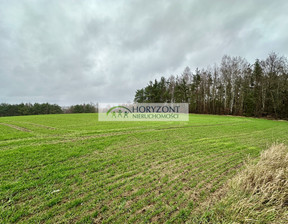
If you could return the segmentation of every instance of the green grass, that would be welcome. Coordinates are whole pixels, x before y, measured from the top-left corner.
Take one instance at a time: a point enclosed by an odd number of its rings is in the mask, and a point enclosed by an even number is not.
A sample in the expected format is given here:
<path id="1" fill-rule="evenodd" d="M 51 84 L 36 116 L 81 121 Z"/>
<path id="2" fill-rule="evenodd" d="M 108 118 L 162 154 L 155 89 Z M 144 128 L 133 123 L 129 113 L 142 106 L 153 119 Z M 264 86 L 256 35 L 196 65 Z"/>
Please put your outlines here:
<path id="1" fill-rule="evenodd" d="M 200 206 L 223 188 L 229 179 L 239 172 L 247 156 L 257 158 L 261 151 L 275 142 L 288 143 L 288 122 L 238 117 L 205 115 L 190 115 L 190 122 L 98 122 L 97 114 L 72 114 L 70 115 L 47 115 L 0 118 L 0 223 L 20 222 L 29 223 L 43 222 L 48 223 L 65 222 L 94 223 L 119 223 L 128 222 L 132 223 L 167 222 L 192 222 L 196 211 L 200 214 L 207 212 Z"/>

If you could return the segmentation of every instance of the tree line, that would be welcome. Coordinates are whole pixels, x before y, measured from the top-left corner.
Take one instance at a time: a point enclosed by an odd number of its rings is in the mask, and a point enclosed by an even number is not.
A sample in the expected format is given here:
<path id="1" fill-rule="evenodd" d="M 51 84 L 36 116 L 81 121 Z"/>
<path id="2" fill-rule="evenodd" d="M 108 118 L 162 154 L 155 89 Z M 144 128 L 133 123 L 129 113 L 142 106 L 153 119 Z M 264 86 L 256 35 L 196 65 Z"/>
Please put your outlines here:
<path id="1" fill-rule="evenodd" d="M 30 115 L 51 114 L 73 113 L 93 113 L 97 112 L 97 106 L 96 106 L 92 104 L 80 104 L 74 105 L 67 107 L 62 107 L 56 104 L 43 103 L 41 104 L 37 103 L 31 104 L 32 103 L 11 104 L 4 103 L 0 104 L 0 117 L 7 116 L 15 116 Z"/>
<path id="2" fill-rule="evenodd" d="M 237 115 L 263 117 L 288 118 L 288 65 L 286 57 L 277 55 L 276 53 L 270 53 L 266 59 L 262 60 L 257 60 L 252 64 L 248 63 L 247 60 L 241 57 L 233 57 L 224 55 L 219 65 L 210 66 L 205 69 L 196 69 L 193 73 L 188 66 L 184 70 L 182 74 L 176 76 L 172 75 L 167 78 L 161 76 L 160 80 L 150 81 L 146 87 L 137 90 L 135 95 L 134 102 L 143 103 L 153 103 L 157 102 L 162 103 L 166 102 L 169 103 L 189 103 L 189 112 L 194 113 Z"/>
<path id="3" fill-rule="evenodd" d="M 92 104 L 76 104 L 78 105 L 74 105 L 64 108 L 63 107 L 63 112 L 66 113 L 96 113 L 98 111 L 98 107 Z"/>

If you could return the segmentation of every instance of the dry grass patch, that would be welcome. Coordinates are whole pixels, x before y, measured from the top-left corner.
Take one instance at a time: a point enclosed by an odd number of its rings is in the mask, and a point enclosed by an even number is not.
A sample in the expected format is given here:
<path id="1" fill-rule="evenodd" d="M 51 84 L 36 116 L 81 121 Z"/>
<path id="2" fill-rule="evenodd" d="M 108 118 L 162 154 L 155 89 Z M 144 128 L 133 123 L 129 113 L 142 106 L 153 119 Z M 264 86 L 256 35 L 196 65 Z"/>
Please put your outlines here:
<path id="1" fill-rule="evenodd" d="M 236 190 L 239 186 L 244 192 L 250 192 L 254 195 L 258 196 L 262 204 L 269 204 L 281 207 L 285 207 L 288 206 L 288 147 L 282 144 L 278 145 L 274 145 L 269 149 L 265 151 L 261 154 L 259 162 L 256 164 L 248 164 L 246 169 L 238 175 L 232 183 L 232 187 Z"/>
<path id="2" fill-rule="evenodd" d="M 245 168 L 235 177 L 230 181 L 226 190 L 227 194 L 221 199 L 221 201 L 209 206 L 205 213 L 198 217 L 205 223 L 214 222 L 226 223 L 232 221 L 235 223 L 288 223 L 288 147 L 283 144 L 278 144 L 270 147 L 269 149 L 262 152 L 260 158 L 257 162 L 250 160 L 246 163 Z"/>

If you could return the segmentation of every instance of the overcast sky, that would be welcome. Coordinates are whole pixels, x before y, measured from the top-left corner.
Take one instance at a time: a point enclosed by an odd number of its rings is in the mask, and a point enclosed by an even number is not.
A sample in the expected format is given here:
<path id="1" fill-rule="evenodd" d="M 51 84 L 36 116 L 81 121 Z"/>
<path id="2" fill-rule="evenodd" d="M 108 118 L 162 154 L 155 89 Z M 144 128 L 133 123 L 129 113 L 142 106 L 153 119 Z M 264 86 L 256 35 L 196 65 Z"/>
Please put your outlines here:
<path id="1" fill-rule="evenodd" d="M 86 1 L 74 0 L 36 1 L 22 0 L 0 0 L 0 102 L 14 103 L 29 102 L 46 102 L 64 105 L 94 102 L 124 102 L 133 101 L 135 90 L 146 86 L 149 81 L 164 76 L 181 74 L 185 67 L 189 66 L 193 71 L 196 67 L 202 68 L 219 62 L 224 54 L 245 57 L 251 64 L 257 58 L 264 59 L 272 51 L 287 56 L 288 48 L 288 1 L 262 0 L 165 0 L 161 1 L 155 0 L 102 0 Z"/>

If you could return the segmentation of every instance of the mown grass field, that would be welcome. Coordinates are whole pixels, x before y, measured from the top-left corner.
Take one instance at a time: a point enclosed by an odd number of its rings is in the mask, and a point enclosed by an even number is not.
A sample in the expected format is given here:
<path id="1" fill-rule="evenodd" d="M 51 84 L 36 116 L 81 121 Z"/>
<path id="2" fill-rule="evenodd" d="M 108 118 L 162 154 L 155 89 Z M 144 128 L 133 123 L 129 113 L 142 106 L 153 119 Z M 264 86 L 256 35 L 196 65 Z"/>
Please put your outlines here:
<path id="1" fill-rule="evenodd" d="M 39 222 L 44 223 L 137 223 L 162 222 L 179 223 L 187 221 L 192 223 L 196 216 L 205 218 L 206 209 L 203 205 L 222 189 L 229 180 L 238 173 L 247 157 L 257 158 L 261 151 L 275 142 L 288 143 L 288 122 L 239 117 L 204 115 L 190 115 L 190 122 L 98 122 L 97 114 L 72 114 L 70 115 L 50 115 L 0 118 L 0 223 L 10 223 L 14 222 L 33 223 Z"/>

